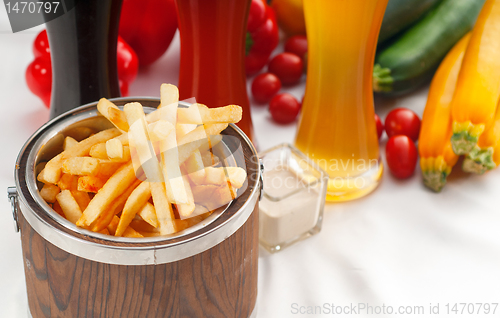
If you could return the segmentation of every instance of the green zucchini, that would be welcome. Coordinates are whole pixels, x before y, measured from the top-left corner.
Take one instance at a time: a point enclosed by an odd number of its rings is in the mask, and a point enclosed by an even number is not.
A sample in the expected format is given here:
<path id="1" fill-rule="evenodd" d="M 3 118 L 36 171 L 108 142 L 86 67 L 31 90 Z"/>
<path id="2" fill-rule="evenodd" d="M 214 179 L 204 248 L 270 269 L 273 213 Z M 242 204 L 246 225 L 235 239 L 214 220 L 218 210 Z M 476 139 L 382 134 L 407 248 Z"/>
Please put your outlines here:
<path id="1" fill-rule="evenodd" d="M 374 91 L 390 95 L 396 95 L 408 92 L 417 88 L 431 78 L 441 61 L 456 42 L 472 28 L 485 0 L 443 0 L 440 4 L 427 13 L 425 17 L 414 25 L 387 47 L 383 49 L 376 55 L 373 76 Z"/>
<path id="2" fill-rule="evenodd" d="M 442 0 L 389 0 L 384 16 L 378 39 L 378 43 L 380 44 L 405 29 L 418 20 L 429 10 Z"/>

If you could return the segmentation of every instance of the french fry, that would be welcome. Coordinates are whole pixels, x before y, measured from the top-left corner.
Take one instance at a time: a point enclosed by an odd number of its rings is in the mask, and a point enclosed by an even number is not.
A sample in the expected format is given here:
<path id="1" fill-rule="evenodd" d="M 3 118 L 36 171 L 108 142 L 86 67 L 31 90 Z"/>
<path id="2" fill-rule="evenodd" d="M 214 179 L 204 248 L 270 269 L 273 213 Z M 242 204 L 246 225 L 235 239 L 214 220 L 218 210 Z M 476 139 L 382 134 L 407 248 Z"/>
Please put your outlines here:
<path id="1" fill-rule="evenodd" d="M 90 202 L 90 198 L 87 192 L 79 191 L 74 191 L 74 189 L 71 193 L 82 211 L 84 211 Z"/>
<path id="2" fill-rule="evenodd" d="M 127 162 L 131 160 L 131 155 L 129 146 L 123 146 L 122 149 L 122 156 L 123 157 L 119 158 L 118 157 L 112 158 L 108 156 L 108 160 L 111 162 L 123 163 Z"/>
<path id="3" fill-rule="evenodd" d="M 175 217 L 170 203 L 167 198 L 166 194 L 165 185 L 164 183 L 155 182 L 150 184 L 151 192 L 159 224 L 160 230 L 161 235 L 171 234 L 176 232 L 175 223 L 174 224 Z"/>
<path id="4" fill-rule="evenodd" d="M 69 136 L 66 136 L 64 140 L 63 147 L 64 150 L 66 150 L 79 143 L 77 141 L 73 138 Z"/>
<path id="5" fill-rule="evenodd" d="M 113 235 L 115 234 L 116 228 L 119 222 L 119 218 L 115 215 L 110 223 L 107 228 L 110 234 Z M 127 227 L 127 228 L 124 232 L 123 236 L 126 237 L 131 237 L 138 238 L 143 237 L 140 233 L 129 227 Z"/>
<path id="6" fill-rule="evenodd" d="M 214 193 L 214 202 L 215 202 L 220 206 L 222 206 L 228 203 L 236 197 L 235 195 L 235 191 L 226 183 L 226 184 L 219 187 L 218 188 Z"/>
<path id="7" fill-rule="evenodd" d="M 123 210 L 126 201 L 130 195 L 133 191 L 141 182 L 140 180 L 136 180 L 136 181 L 132 183 L 122 195 L 115 199 L 108 209 L 107 209 L 92 223 L 91 227 L 92 231 L 97 232 L 107 227 L 113 219 L 114 216 Z"/>
<path id="8" fill-rule="evenodd" d="M 212 135 L 218 135 L 222 131 L 227 128 L 228 124 L 210 124 L 212 125 L 200 126 L 192 131 L 182 138 L 179 142 L 179 164 L 184 163 L 189 157 L 192 153 L 202 146 L 208 143 L 213 144 L 212 139 Z"/>
<path id="9" fill-rule="evenodd" d="M 228 124 L 222 123 L 224 124 L 215 124 L 203 125 L 199 126 L 195 129 L 184 136 L 178 142 L 179 146 L 182 145 L 202 140 L 206 142 L 208 137 L 212 135 L 217 135 L 222 131 L 227 128 Z"/>
<path id="10" fill-rule="evenodd" d="M 95 176 L 83 176 L 78 178 L 78 182 L 77 189 L 79 191 L 87 192 L 96 193 L 104 186 L 105 182 L 105 181 Z"/>
<path id="11" fill-rule="evenodd" d="M 82 212 L 78 204 L 74 198 L 69 190 L 62 190 L 56 197 L 57 200 L 67 220 L 75 224 L 82 215 Z"/>
<path id="12" fill-rule="evenodd" d="M 164 108 L 162 107 L 168 106 L 175 105 L 175 107 L 171 106 L 176 109 L 177 109 L 177 104 L 179 100 L 179 93 L 178 89 L 175 85 L 167 84 L 162 84 L 160 88 L 160 92 L 161 102 L 158 108 L 159 109 Z M 168 120 L 174 125 L 175 119 L 173 123 L 171 119 L 167 119 Z"/>
<path id="13" fill-rule="evenodd" d="M 228 123 L 236 123 L 240 121 L 242 117 L 242 107 L 234 105 L 230 105 L 222 107 L 213 108 L 209 108 L 204 105 L 198 104 L 194 104 L 188 108 L 179 108 L 178 113 L 178 122 L 181 124 L 196 124 L 198 125 L 203 124 Z"/>
<path id="14" fill-rule="evenodd" d="M 57 186 L 62 190 L 77 190 L 78 188 L 78 177 L 74 175 L 68 174 L 63 174 L 57 183 Z"/>
<path id="15" fill-rule="evenodd" d="M 89 155 L 94 158 L 103 159 L 108 159 L 108 157 L 106 148 L 106 144 L 104 141 L 103 143 L 99 143 L 93 146 L 92 147 L 89 152 Z"/>
<path id="16" fill-rule="evenodd" d="M 198 215 L 203 214 L 209 212 L 210 212 L 207 208 L 202 205 L 196 204 L 195 209 L 193 213 L 193 215 Z"/>
<path id="17" fill-rule="evenodd" d="M 98 172 L 100 163 L 99 159 L 90 157 L 71 157 L 63 162 L 62 168 L 62 172 L 67 174 L 76 175 L 94 175 Z"/>
<path id="18" fill-rule="evenodd" d="M 153 227 L 158 229 L 159 225 L 158 219 L 156 214 L 156 210 L 152 203 L 146 202 L 146 203 L 142 208 L 137 214 L 146 222 L 152 226 Z"/>
<path id="19" fill-rule="evenodd" d="M 106 180 L 114 174 L 118 168 L 122 166 L 124 164 L 120 162 L 108 161 L 101 160 L 98 173 L 94 176 L 102 180 Z"/>
<path id="20" fill-rule="evenodd" d="M 209 216 L 211 214 L 210 212 L 206 212 L 206 213 L 195 216 L 190 218 L 184 219 L 176 219 L 176 224 L 178 228 L 178 232 L 183 230 L 199 223 Z"/>
<path id="21" fill-rule="evenodd" d="M 109 223 L 106 228 L 107 228 L 110 234 L 110 235 L 114 235 L 119 222 L 119 218 L 115 215 L 113 215 L 110 222 Z"/>
<path id="22" fill-rule="evenodd" d="M 150 232 L 142 231 L 138 231 L 138 233 L 139 233 L 145 237 L 157 237 L 162 235 L 158 232 Z"/>
<path id="23" fill-rule="evenodd" d="M 123 234 L 123 237 L 140 238 L 144 237 L 144 236 L 132 228 L 131 227 L 127 227 Z"/>
<path id="24" fill-rule="evenodd" d="M 218 143 L 222 141 L 223 136 L 219 134 L 215 134 L 217 135 L 211 135 L 208 141 L 208 142 L 202 144 L 199 149 L 202 154 L 204 153 L 213 151 L 213 149 Z"/>
<path id="25" fill-rule="evenodd" d="M 119 130 L 113 128 L 113 129 L 104 130 L 81 141 L 76 145 L 64 151 L 50 160 L 46 165 L 44 169 L 43 179 L 50 183 L 57 183 L 61 176 L 62 172 L 61 168 L 64 161 L 69 158 L 74 157 L 80 157 L 88 155 L 90 150 L 92 146 L 98 143 L 104 142 L 120 134 Z"/>
<path id="26" fill-rule="evenodd" d="M 203 152 L 202 156 L 202 160 L 205 166 L 214 166 L 220 163 L 220 159 L 209 151 L 207 152 Z"/>
<path id="27" fill-rule="evenodd" d="M 226 176 L 224 171 L 222 167 L 217 168 L 211 167 L 207 167 L 205 168 L 206 176 L 203 184 L 207 184 L 222 185 L 226 183 Z"/>
<path id="28" fill-rule="evenodd" d="M 106 142 L 106 149 L 107 155 L 109 159 L 122 159 L 124 153 L 123 148 L 124 148 L 120 141 L 116 138 L 114 138 L 107 141 Z"/>
<path id="29" fill-rule="evenodd" d="M 130 151 L 128 144 L 128 139 L 126 139 L 126 144 L 128 145 L 123 145 L 123 153 L 122 158 L 116 158 L 110 159 L 107 152 L 106 145 L 107 142 L 101 143 L 95 145 L 91 148 L 89 153 L 91 157 L 104 160 L 110 160 L 114 162 L 127 162 L 131 160 Z M 122 138 L 117 137 L 110 140 L 115 140 L 115 139 L 121 142 Z"/>
<path id="30" fill-rule="evenodd" d="M 46 184 L 53 184 L 47 180 L 46 179 L 44 176 L 45 169 L 42 169 L 39 173 L 37 177 L 37 179 L 38 181 L 43 183 Z"/>
<path id="31" fill-rule="evenodd" d="M 123 134 L 118 136 L 113 139 L 115 139 L 119 140 L 123 146 L 128 146 L 129 144 L 128 138 L 128 134 L 127 133 L 123 133 Z"/>
<path id="32" fill-rule="evenodd" d="M 169 134 L 174 130 L 174 126 L 169 122 L 165 120 L 159 120 L 157 121 L 148 125 L 148 130 L 151 141 L 160 141 L 168 137 Z"/>
<path id="33" fill-rule="evenodd" d="M 58 186 L 51 184 L 44 184 L 44 185 L 40 191 L 40 195 L 46 202 L 53 203 L 56 201 L 56 197 L 59 192 L 60 194 L 60 189 Z"/>
<path id="34" fill-rule="evenodd" d="M 161 169 L 148 134 L 147 127 L 145 122 L 143 109 L 140 103 L 129 103 L 124 106 L 124 110 L 130 125 L 129 134 L 129 139 L 130 147 L 137 151 L 139 162 L 133 161 L 135 172 L 142 168 L 149 182 L 159 182 L 163 181 L 163 177 Z M 139 163 L 140 166 L 136 165 Z"/>
<path id="35" fill-rule="evenodd" d="M 113 200 L 124 192 L 136 179 L 132 163 L 129 163 L 119 168 L 113 176 L 111 176 L 98 193 L 93 198 L 83 213 L 82 217 L 78 220 L 77 225 L 80 226 L 88 226 L 98 218 L 111 204 Z"/>
<path id="36" fill-rule="evenodd" d="M 187 160 L 184 164 L 187 170 L 190 179 L 196 184 L 200 184 L 204 181 L 206 173 L 205 168 L 201 154 L 199 150 L 195 150 Z"/>
<path id="37" fill-rule="evenodd" d="M 238 189 L 242 187 L 247 177 L 246 171 L 243 168 L 239 167 L 225 167 L 223 168 L 227 174 L 228 180 L 233 187 L 238 188 Z"/>
<path id="38" fill-rule="evenodd" d="M 121 159 L 114 158 L 110 160 L 117 162 L 127 162 L 131 160 L 131 155 L 129 146 L 123 146 L 123 155 Z"/>
<path id="39" fill-rule="evenodd" d="M 177 204 L 188 203 L 188 199 L 186 191 L 186 186 L 182 177 L 182 173 L 180 167 L 178 151 L 175 133 L 170 133 L 168 137 L 160 142 L 160 147 L 162 162 L 162 170 L 165 183 L 167 196 L 170 202 Z"/>
<path id="40" fill-rule="evenodd" d="M 167 135 L 168 136 L 160 141 L 161 163 L 163 178 L 168 199 L 171 203 L 178 204 L 187 204 L 189 203 L 184 182 L 180 168 L 179 157 L 177 145 L 177 140 L 176 131 L 175 129 Z M 172 126 L 176 127 L 178 102 L 178 90 L 175 86 L 167 84 L 162 84 L 160 91 L 161 93 L 161 104 L 158 110 L 158 120 L 164 120 L 169 122 Z"/>
<path id="41" fill-rule="evenodd" d="M 119 129 L 122 131 L 127 132 L 129 128 L 125 115 L 115 104 L 105 98 L 101 98 L 98 103 L 97 106 L 98 111 Z"/>
<path id="42" fill-rule="evenodd" d="M 110 235 L 109 230 L 106 228 L 103 229 L 97 232 L 103 234 Z"/>
<path id="43" fill-rule="evenodd" d="M 58 214 L 64 218 L 66 218 L 62 209 L 60 205 L 57 201 L 55 201 L 52 206 L 53 210 Z"/>
<path id="44" fill-rule="evenodd" d="M 94 130 L 88 127 L 83 126 L 79 126 L 79 127 L 72 128 L 71 130 L 67 132 L 67 135 L 72 137 L 73 138 L 77 141 L 80 141 L 85 139 L 89 137 L 94 134 Z"/>
<path id="45" fill-rule="evenodd" d="M 132 220 L 135 216 L 147 202 L 151 196 L 151 191 L 149 182 L 142 182 L 130 195 L 127 200 L 123 209 L 117 229 L 114 236 L 121 236 L 129 225 Z"/>
<path id="46" fill-rule="evenodd" d="M 216 185 L 198 185 L 192 187 L 192 191 L 194 199 L 195 202 L 200 205 L 207 206 L 207 202 L 208 204 L 212 199 L 215 192 L 218 188 L 218 186 Z"/>
<path id="47" fill-rule="evenodd" d="M 134 218 L 131 222 L 129 226 L 142 234 L 142 232 L 156 233 L 160 234 L 159 229 L 154 227 L 142 219 L 139 218 L 139 219 Z"/>
<path id="48" fill-rule="evenodd" d="M 183 176 L 183 182 L 184 184 L 187 197 L 187 203 L 180 204 L 176 204 L 176 207 L 180 217 L 182 218 L 186 218 L 192 214 L 195 209 L 195 206 L 193 194 L 191 190 L 190 184 L 186 176 Z"/>
<path id="49" fill-rule="evenodd" d="M 177 122 L 176 127 L 176 131 L 177 139 L 181 138 L 196 128 L 198 126 L 195 124 L 178 124 Z"/>

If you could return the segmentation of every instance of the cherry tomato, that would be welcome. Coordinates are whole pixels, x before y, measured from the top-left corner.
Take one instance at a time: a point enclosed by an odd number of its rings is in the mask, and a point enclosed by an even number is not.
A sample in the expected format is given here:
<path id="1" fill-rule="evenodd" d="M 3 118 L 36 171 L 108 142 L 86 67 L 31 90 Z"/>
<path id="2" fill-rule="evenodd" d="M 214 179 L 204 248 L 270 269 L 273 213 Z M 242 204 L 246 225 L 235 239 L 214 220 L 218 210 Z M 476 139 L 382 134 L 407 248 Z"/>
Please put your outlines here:
<path id="1" fill-rule="evenodd" d="M 136 54 L 132 48 L 119 36 L 117 44 L 117 59 L 118 75 L 120 80 L 130 83 L 135 80 L 138 70 L 138 59 Z"/>
<path id="2" fill-rule="evenodd" d="M 247 28 L 248 32 L 252 32 L 256 30 L 259 26 L 263 24 L 266 19 L 266 5 L 260 0 L 252 0 L 251 3 L 249 15 L 247 24 Z"/>
<path id="3" fill-rule="evenodd" d="M 389 139 L 386 145 L 386 158 L 389 169 L 394 176 L 398 178 L 403 179 L 410 177 L 414 172 L 416 166 L 417 160 L 417 150 L 415 145 L 413 141 L 408 137 L 404 135 L 396 135 Z"/>
<path id="4" fill-rule="evenodd" d="M 285 43 L 284 49 L 286 53 L 287 52 L 293 53 L 300 57 L 300 58 L 304 60 L 304 55 L 307 53 L 308 49 L 307 37 L 303 35 L 297 35 L 290 37 Z"/>
<path id="5" fill-rule="evenodd" d="M 281 82 L 278 77 L 271 73 L 262 73 L 255 77 L 253 81 L 251 89 L 254 98 L 257 102 L 261 103 L 265 103 L 269 102 L 276 93 L 280 90 L 281 86 Z"/>
<path id="6" fill-rule="evenodd" d="M 387 116 L 385 120 L 385 130 L 389 138 L 396 135 L 403 135 L 407 136 L 415 142 L 418 138 L 420 129 L 420 120 L 418 116 L 412 111 L 408 109 L 402 108 L 396 108 L 390 112 Z"/>
<path id="7" fill-rule="evenodd" d="M 295 97 L 290 94 L 286 93 L 282 93 L 274 96 L 271 100 L 269 106 L 269 110 L 273 119 L 277 122 L 282 124 L 286 124 L 294 121 L 299 113 L 301 106 Z"/>
<path id="8" fill-rule="evenodd" d="M 26 70 L 25 76 L 28 86 L 31 92 L 40 97 L 44 103 L 46 107 L 50 107 L 50 98 L 51 94 L 52 78 L 51 63 L 50 56 L 38 56 L 32 63 L 31 62 Z"/>
<path id="9" fill-rule="evenodd" d="M 121 96 L 125 97 L 129 95 L 129 86 L 128 82 L 121 80 L 119 80 L 119 85 Z"/>
<path id="10" fill-rule="evenodd" d="M 142 66 L 150 65 L 161 57 L 168 48 L 177 30 L 177 13 L 175 0 L 124 0 L 121 9 L 121 13 L 119 25 L 119 34 L 135 51 L 139 60 L 139 64 Z"/>
<path id="11" fill-rule="evenodd" d="M 246 52 L 245 61 L 245 69 L 247 75 L 252 75 L 258 72 L 266 65 L 271 53 L 276 47 L 279 41 L 279 29 L 273 9 L 265 3 L 265 0 L 252 0 L 251 8 L 247 28 L 247 35 L 245 45 Z M 262 6 L 264 6 L 264 20 L 260 17 Z M 254 11 L 252 11 L 252 7 L 255 7 Z"/>
<path id="12" fill-rule="evenodd" d="M 381 120 L 379 116 L 376 113 L 375 115 L 375 119 L 377 131 L 379 141 L 383 133 L 384 129 L 384 125 Z"/>
<path id="13" fill-rule="evenodd" d="M 281 81 L 285 85 L 289 85 L 297 83 L 300 79 L 302 75 L 303 67 L 303 63 L 300 57 L 295 54 L 286 52 L 276 55 L 270 62 L 268 68 L 269 72 L 275 74 Z"/>
<path id="14" fill-rule="evenodd" d="M 247 48 L 249 54 L 253 52 L 267 53 L 270 54 L 276 47 L 279 41 L 279 29 L 275 17 L 273 9 L 267 6 L 266 11 L 266 18 L 265 22 L 258 27 L 255 31 L 251 32 L 252 43 L 249 48 Z"/>
<path id="15" fill-rule="evenodd" d="M 46 30 L 42 30 L 37 36 L 33 44 L 33 53 L 35 57 L 38 57 L 46 55 L 50 55 L 50 51 L 48 38 Z"/>
<path id="16" fill-rule="evenodd" d="M 245 58 L 245 70 L 247 75 L 252 75 L 258 72 L 266 65 L 269 58 L 269 54 L 267 53 L 261 53 L 257 52 L 255 53 L 246 55 Z"/>

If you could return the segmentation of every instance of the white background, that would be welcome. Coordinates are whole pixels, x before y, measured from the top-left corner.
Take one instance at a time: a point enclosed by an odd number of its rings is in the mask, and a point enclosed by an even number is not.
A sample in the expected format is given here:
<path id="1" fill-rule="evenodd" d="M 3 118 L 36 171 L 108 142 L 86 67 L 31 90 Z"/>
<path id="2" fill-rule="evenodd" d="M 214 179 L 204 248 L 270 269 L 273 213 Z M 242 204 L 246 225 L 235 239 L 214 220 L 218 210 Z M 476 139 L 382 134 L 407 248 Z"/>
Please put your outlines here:
<path id="1" fill-rule="evenodd" d="M 333 303 L 337 306 L 348 306 L 366 302 L 371 306 L 392 306 L 395 312 L 401 306 L 424 306 L 425 314 L 419 317 L 429 317 L 429 304 L 440 304 L 440 317 L 446 317 L 446 303 L 500 303 L 500 169 L 482 176 L 464 175 L 456 168 L 442 194 L 435 194 L 423 188 L 418 167 L 414 177 L 403 181 L 395 180 L 386 169 L 380 187 L 369 196 L 349 203 L 326 204 L 323 228 L 318 235 L 271 256 L 260 248 L 259 272 L 258 317 L 312 317 L 316 315 L 293 314 L 295 308 L 305 311 L 308 306 L 321 306 L 325 303 Z M 48 111 L 37 97 L 30 93 L 24 79 L 25 69 L 33 58 L 31 45 L 40 27 L 12 35 L 5 10 L 0 6 L 0 108 L 0 317 L 27 317 L 27 301 L 19 233 L 14 233 L 10 206 L 7 200 L 6 189 L 14 184 L 13 174 L 16 157 L 22 146 L 31 134 L 48 119 Z M 177 84 L 179 56 L 179 39 L 177 35 L 167 53 L 149 69 L 141 70 L 137 79 L 130 87 L 130 95 L 159 96 L 159 85 L 164 82 Z M 252 115 L 260 149 L 265 149 L 282 142 L 294 142 L 295 124 L 281 126 L 273 123 L 265 107 L 252 105 Z M 411 108 L 421 116 L 426 100 L 426 88 L 399 100 L 376 98 L 376 111 L 383 118 L 392 107 L 398 106 Z M 303 96 L 305 76 L 300 85 L 287 89 L 300 100 Z M 450 315 L 450 317 L 500 317 L 500 307 L 495 315 Z M 391 317 L 385 315 L 336 315 L 344 317 Z M 385 136 L 380 147 L 385 148 Z M 406 316 L 394 314 L 392 318 Z"/>

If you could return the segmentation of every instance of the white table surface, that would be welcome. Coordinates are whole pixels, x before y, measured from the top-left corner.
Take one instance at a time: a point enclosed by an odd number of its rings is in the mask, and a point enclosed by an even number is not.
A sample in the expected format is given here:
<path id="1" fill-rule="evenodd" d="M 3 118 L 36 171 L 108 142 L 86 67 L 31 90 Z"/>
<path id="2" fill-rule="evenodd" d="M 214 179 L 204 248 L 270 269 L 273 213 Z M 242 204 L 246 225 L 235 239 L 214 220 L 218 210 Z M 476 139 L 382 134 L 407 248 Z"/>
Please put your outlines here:
<path id="1" fill-rule="evenodd" d="M 423 306 L 424 313 L 404 315 L 426 317 L 430 315 L 430 304 L 439 306 L 439 313 L 432 316 L 447 317 L 445 304 L 466 303 L 500 303 L 500 169 L 482 176 L 472 176 L 454 172 L 447 187 L 439 194 L 432 193 L 422 186 L 419 168 L 409 180 L 395 180 L 386 169 L 380 187 L 367 197 L 347 203 L 327 204 L 324 216 L 323 229 L 318 235 L 272 255 L 260 249 L 259 268 L 258 317 L 312 317 L 320 315 L 296 314 L 297 310 L 305 312 L 309 306 L 352 306 L 363 303 L 367 306 L 392 306 L 395 313 L 402 306 Z M 0 317 L 27 317 L 27 299 L 19 233 L 14 233 L 10 205 L 7 200 L 6 189 L 14 184 L 13 174 L 16 157 L 27 138 L 48 119 L 48 111 L 37 97 L 30 93 L 24 79 L 25 69 L 32 59 L 31 45 L 40 27 L 12 35 L 5 10 L 0 5 L 0 162 L 0 209 Z M 164 82 L 177 84 L 179 64 L 179 39 L 177 35 L 173 44 L 162 58 L 148 69 L 140 71 L 138 78 L 130 87 L 130 95 L 159 96 L 159 85 Z M 281 126 L 273 123 L 266 108 L 252 105 L 252 115 L 260 149 L 265 149 L 282 142 L 293 142 L 296 124 Z M 393 106 L 409 107 L 421 115 L 425 104 L 427 90 L 423 89 L 407 97 L 396 99 L 376 99 L 376 111 L 383 118 Z M 448 315 L 452 317 L 500 317 L 500 307 L 494 315 L 474 314 Z M 368 314 L 359 312 L 338 317 L 390 317 L 383 314 Z M 305 78 L 301 84 L 287 90 L 302 99 Z M 385 137 L 380 146 L 385 147 Z"/>

